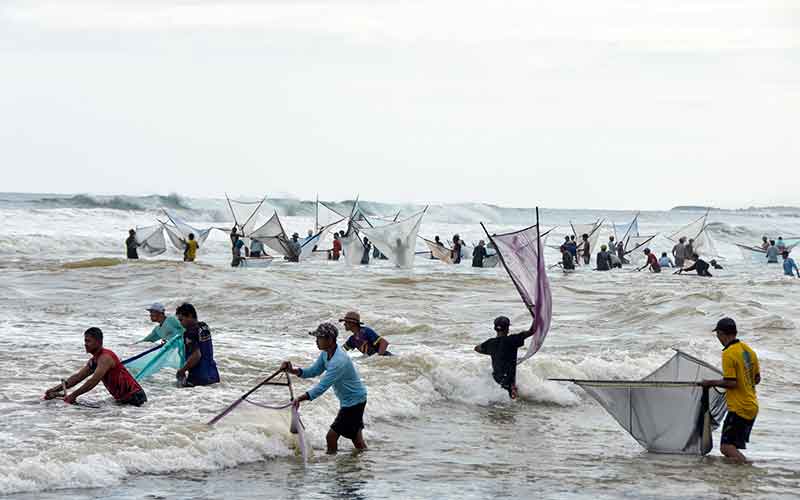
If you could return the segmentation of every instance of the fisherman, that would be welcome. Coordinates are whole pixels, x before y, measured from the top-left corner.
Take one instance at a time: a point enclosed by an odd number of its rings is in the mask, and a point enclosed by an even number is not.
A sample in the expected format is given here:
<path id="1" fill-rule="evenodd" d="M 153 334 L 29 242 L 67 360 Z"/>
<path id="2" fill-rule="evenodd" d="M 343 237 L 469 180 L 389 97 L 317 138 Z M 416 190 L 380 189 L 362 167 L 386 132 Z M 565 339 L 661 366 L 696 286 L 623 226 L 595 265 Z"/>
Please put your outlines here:
<path id="1" fill-rule="evenodd" d="M 675 244 L 672 249 L 672 254 L 674 258 L 674 263 L 676 267 L 683 267 L 684 262 L 686 257 L 685 237 L 680 237 L 678 243 Z"/>
<path id="2" fill-rule="evenodd" d="M 611 269 L 612 264 L 610 255 L 607 251 L 607 247 L 604 243 L 601 247 L 601 251 L 597 253 L 596 258 L 596 270 L 603 271 L 607 271 Z"/>
<path id="3" fill-rule="evenodd" d="M 776 243 L 776 247 L 778 250 L 779 254 L 782 254 L 785 249 L 786 251 L 786 245 L 782 237 L 783 236 L 779 236 Z"/>
<path id="4" fill-rule="evenodd" d="M 567 247 L 569 252 L 571 253 L 573 260 L 574 263 L 579 265 L 580 264 L 577 257 L 577 244 L 575 240 L 575 235 L 571 235 L 570 237 L 570 241 Z"/>
<path id="5" fill-rule="evenodd" d="M 759 360 L 755 352 L 747 345 L 737 339 L 737 326 L 732 318 L 725 317 L 719 320 L 714 330 L 720 343 L 724 346 L 722 352 L 722 379 L 714 380 L 703 380 L 700 384 L 704 387 L 721 387 L 725 389 L 725 396 L 728 412 L 723 425 L 720 443 L 720 450 L 723 455 L 738 462 L 745 462 L 747 458 L 738 450 L 745 449 L 755 420 L 759 410 L 756 387 L 761 381 Z"/>
<path id="6" fill-rule="evenodd" d="M 289 255 L 285 256 L 286 260 L 293 262 L 299 262 L 299 260 L 302 249 L 301 245 L 299 241 L 299 235 L 297 232 L 293 232 L 291 239 L 287 242 L 289 253 Z"/>
<path id="7" fill-rule="evenodd" d="M 481 239 L 478 244 L 473 251 L 472 267 L 477 267 L 482 268 L 484 259 L 487 257 L 487 251 L 485 245 L 485 241 Z"/>
<path id="8" fill-rule="evenodd" d="M 675 267 L 674 263 L 672 261 L 669 257 L 667 253 L 668 252 L 662 252 L 661 256 L 658 262 L 660 267 L 663 268 L 671 268 Z"/>
<path id="9" fill-rule="evenodd" d="M 231 230 L 229 236 L 232 245 L 235 244 L 236 239 L 238 239 L 239 234 L 238 236 L 237 226 L 235 223 Z"/>
<path id="10" fill-rule="evenodd" d="M 694 262 L 690 267 L 686 268 L 682 268 L 678 270 L 678 274 L 682 274 L 684 272 L 695 270 L 699 276 L 712 277 L 712 274 L 708 271 L 709 267 L 709 264 L 699 257 L 696 253 L 691 256 Z"/>
<path id="11" fill-rule="evenodd" d="M 199 245 L 195 238 L 194 233 L 189 233 L 188 237 L 188 241 L 181 240 L 184 245 L 184 262 L 194 262 L 196 257 L 197 250 L 199 249 Z"/>
<path id="12" fill-rule="evenodd" d="M 361 322 L 359 313 L 355 311 L 350 311 L 345 314 L 344 318 L 340 318 L 339 322 L 344 324 L 345 330 L 352 333 L 352 334 L 342 346 L 347 351 L 355 349 L 370 357 L 375 354 L 382 355 L 393 355 L 387 349 L 389 343 L 372 329 Z"/>
<path id="13" fill-rule="evenodd" d="M 294 368 L 289 360 L 281 363 L 281 369 L 303 378 L 312 378 L 326 372 L 318 384 L 308 391 L 293 400 L 293 404 L 298 408 L 301 402 L 315 400 L 333 385 L 335 395 L 340 400 L 340 409 L 326 436 L 327 454 L 335 454 L 338 449 L 338 441 L 340 436 L 350 439 L 357 450 L 366 450 L 367 446 L 363 436 L 363 416 L 367 400 L 367 390 L 359 375 L 351 358 L 342 349 L 338 349 L 336 342 L 338 331 L 332 323 L 322 323 L 315 330 L 308 333 L 316 338 L 317 347 L 321 352 L 314 364 L 308 368 Z"/>
<path id="14" fill-rule="evenodd" d="M 370 251 L 372 246 L 367 237 L 364 237 L 362 242 L 363 246 L 363 252 L 362 257 L 360 263 L 365 265 L 369 264 L 370 256 Z"/>
<path id="15" fill-rule="evenodd" d="M 153 342 L 160 341 L 165 342 L 178 335 L 183 334 L 184 329 L 179 320 L 174 316 L 167 316 L 165 313 L 165 308 L 163 304 L 155 302 L 146 309 L 149 313 L 151 322 L 158 323 L 153 329 L 150 334 L 138 342 Z"/>
<path id="16" fill-rule="evenodd" d="M 244 246 L 244 241 L 240 239 L 238 235 L 233 235 L 232 246 L 232 256 L 231 267 L 237 267 L 241 264 L 242 258 L 242 249 Z"/>
<path id="17" fill-rule="evenodd" d="M 782 254 L 783 259 L 783 263 L 784 275 L 793 276 L 792 270 L 796 273 L 798 278 L 800 278 L 800 270 L 798 270 L 798 267 L 793 258 L 789 257 L 790 251 L 784 250 Z"/>
<path id="18" fill-rule="evenodd" d="M 494 321 L 494 329 L 498 335 L 474 347 L 475 352 L 490 355 L 492 359 L 493 378 L 502 388 L 507 390 L 511 399 L 517 399 L 518 393 L 516 383 L 517 350 L 524 345 L 525 339 L 533 335 L 533 329 L 509 335 L 510 319 L 504 316 L 498 316 Z"/>
<path id="19" fill-rule="evenodd" d="M 192 304 L 184 303 L 176 309 L 176 316 L 185 330 L 183 334 L 186 362 L 175 374 L 181 387 L 187 387 L 216 384 L 220 381 L 218 370 L 214 359 L 212 338 L 210 329 L 206 323 L 198 321 L 196 310 Z"/>
<path id="20" fill-rule="evenodd" d="M 462 243 L 458 234 L 455 234 L 452 239 L 453 245 L 451 252 L 451 259 L 453 264 L 458 264 L 461 262 L 462 254 Z"/>
<path id="21" fill-rule="evenodd" d="M 770 240 L 768 248 L 766 249 L 766 253 L 767 263 L 778 263 L 778 257 L 779 253 L 774 240 Z"/>
<path id="22" fill-rule="evenodd" d="M 651 272 L 657 273 L 661 273 L 661 266 L 658 260 L 653 252 L 649 248 L 645 248 L 643 252 L 646 257 L 646 263 L 641 267 L 636 270 L 640 271 L 648 267 L 650 268 Z"/>
<path id="23" fill-rule="evenodd" d="M 261 258 L 264 254 L 264 247 L 263 243 L 259 240 L 251 237 L 251 244 L 249 253 L 249 257 L 256 258 Z"/>
<path id="24" fill-rule="evenodd" d="M 573 270 L 575 267 L 574 260 L 572 254 L 570 250 L 570 240 L 569 236 L 565 236 L 565 241 L 559 248 L 562 256 L 562 260 L 561 265 L 563 270 Z"/>
<path id="25" fill-rule="evenodd" d="M 128 259 L 138 259 L 138 252 L 137 248 L 140 246 L 136 239 L 136 233 L 134 229 L 129 229 L 129 237 L 125 241 Z"/>
<path id="26" fill-rule="evenodd" d="M 769 246 L 769 241 L 767 236 L 762 236 L 762 238 L 761 249 L 765 251 Z"/>
<path id="27" fill-rule="evenodd" d="M 609 235 L 609 239 L 607 244 L 607 248 L 609 252 L 614 252 L 616 248 L 615 236 L 613 235 Z"/>
<path id="28" fill-rule="evenodd" d="M 694 255 L 695 252 L 694 247 L 694 239 L 690 238 L 685 246 L 684 253 L 687 259 L 688 258 L 693 255 Z"/>
<path id="29" fill-rule="evenodd" d="M 588 234 L 585 233 L 581 235 L 582 241 L 582 253 L 584 264 L 587 265 L 590 263 L 591 252 L 591 248 Z"/>
<path id="30" fill-rule="evenodd" d="M 68 404 L 74 404 L 79 396 L 90 391 L 101 381 L 117 403 L 140 406 L 147 401 L 145 392 L 127 370 L 113 351 L 103 348 L 103 333 L 99 328 L 93 327 L 86 330 L 84 334 L 84 345 L 86 352 L 93 356 L 87 364 L 60 384 L 49 389 L 45 392 L 44 399 L 52 399 L 58 397 L 63 388 L 68 389 L 89 378 L 82 386 L 69 394 L 64 394 L 64 402 Z"/>
<path id="31" fill-rule="evenodd" d="M 620 258 L 614 253 L 610 250 L 606 253 L 608 253 L 611 263 L 611 267 L 612 269 L 617 268 L 622 268 L 622 262 Z"/>
<path id="32" fill-rule="evenodd" d="M 342 248 L 341 240 L 338 233 L 334 232 L 333 236 L 333 240 L 331 254 L 331 259 L 335 261 L 339 260 L 341 254 Z"/>
<path id="33" fill-rule="evenodd" d="M 619 241 L 616 246 L 616 252 L 617 256 L 622 264 L 628 264 L 630 263 L 628 259 L 626 259 L 625 255 L 626 255 L 624 242 L 620 241 Z"/>

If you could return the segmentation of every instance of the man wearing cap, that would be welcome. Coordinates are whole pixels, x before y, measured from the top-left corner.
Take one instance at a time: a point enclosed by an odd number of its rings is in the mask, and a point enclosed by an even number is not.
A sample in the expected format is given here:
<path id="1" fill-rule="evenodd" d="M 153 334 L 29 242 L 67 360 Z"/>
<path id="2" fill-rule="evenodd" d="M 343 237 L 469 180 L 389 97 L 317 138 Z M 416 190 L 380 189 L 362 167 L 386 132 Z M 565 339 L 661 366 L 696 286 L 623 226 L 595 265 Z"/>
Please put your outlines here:
<path id="1" fill-rule="evenodd" d="M 701 385 L 705 387 L 722 387 L 726 389 L 725 395 L 728 411 L 723 425 L 720 450 L 723 455 L 739 462 L 744 462 L 747 458 L 738 450 L 746 448 L 754 421 L 758 413 L 759 407 L 755 387 L 761 381 L 759 361 L 756 354 L 749 346 L 737 339 L 737 326 L 732 318 L 725 317 L 719 320 L 714 330 L 720 343 L 724 346 L 722 352 L 722 363 L 723 379 L 715 380 L 702 380 Z"/>
<path id="2" fill-rule="evenodd" d="M 151 322 L 158 323 L 149 335 L 137 342 L 155 342 L 160 340 L 165 342 L 178 335 L 183 335 L 184 328 L 175 316 L 167 316 L 165 313 L 165 308 L 163 304 L 156 302 L 151 305 L 146 309 L 150 314 L 150 318 Z"/>
<path id="3" fill-rule="evenodd" d="M 533 334 L 533 329 L 509 335 L 510 319 L 504 316 L 499 316 L 494 321 L 494 329 L 498 335 L 474 347 L 475 352 L 490 355 L 492 359 L 493 377 L 500 386 L 507 390 L 512 400 L 517 398 L 516 374 L 517 354 L 518 349 L 524 345 L 524 341 Z"/>
<path id="4" fill-rule="evenodd" d="M 382 355 L 393 355 L 387 349 L 389 343 L 372 329 L 360 321 L 360 314 L 355 311 L 350 311 L 345 314 L 344 318 L 340 318 L 339 322 L 344 323 L 345 330 L 352 333 L 352 334 L 343 345 L 344 350 L 348 350 L 356 349 L 369 357 L 375 354 Z"/>
<path id="5" fill-rule="evenodd" d="M 299 260 L 302 249 L 301 245 L 299 241 L 299 235 L 296 231 L 287 243 L 289 251 L 289 255 L 284 257 L 291 262 L 299 262 Z"/>
<path id="6" fill-rule="evenodd" d="M 367 391 L 350 357 L 342 349 L 338 349 L 336 341 L 339 332 L 332 323 L 323 323 L 308 334 L 316 337 L 316 344 L 321 353 L 312 366 L 308 368 L 294 368 L 290 361 L 284 361 L 280 368 L 302 378 L 312 378 L 326 372 L 318 384 L 294 400 L 293 405 L 298 406 L 303 401 L 311 401 L 319 397 L 332 386 L 335 394 L 340 402 L 340 409 L 326 436 L 327 450 L 328 454 L 336 454 L 338 447 L 338 442 L 340 435 L 350 439 L 357 450 L 366 450 L 367 446 L 363 437 L 363 415 L 367 400 Z"/>

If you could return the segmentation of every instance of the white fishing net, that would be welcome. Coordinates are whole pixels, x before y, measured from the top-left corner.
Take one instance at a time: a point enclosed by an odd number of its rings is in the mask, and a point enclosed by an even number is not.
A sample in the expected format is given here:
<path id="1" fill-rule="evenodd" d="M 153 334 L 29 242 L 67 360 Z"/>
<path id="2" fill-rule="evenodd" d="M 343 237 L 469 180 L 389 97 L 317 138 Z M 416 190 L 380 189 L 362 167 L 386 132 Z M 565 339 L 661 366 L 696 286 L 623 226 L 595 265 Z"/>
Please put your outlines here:
<path id="1" fill-rule="evenodd" d="M 377 227 L 367 228 L 362 228 L 361 232 L 391 261 L 399 268 L 413 268 L 416 245 L 416 240 L 425 210 L 424 210 L 403 220 Z"/>
<path id="2" fill-rule="evenodd" d="M 148 257 L 154 257 L 163 253 L 166 251 L 166 242 L 162 225 L 161 223 L 151 226 L 136 226 L 136 241 L 139 245 L 138 252 Z"/>

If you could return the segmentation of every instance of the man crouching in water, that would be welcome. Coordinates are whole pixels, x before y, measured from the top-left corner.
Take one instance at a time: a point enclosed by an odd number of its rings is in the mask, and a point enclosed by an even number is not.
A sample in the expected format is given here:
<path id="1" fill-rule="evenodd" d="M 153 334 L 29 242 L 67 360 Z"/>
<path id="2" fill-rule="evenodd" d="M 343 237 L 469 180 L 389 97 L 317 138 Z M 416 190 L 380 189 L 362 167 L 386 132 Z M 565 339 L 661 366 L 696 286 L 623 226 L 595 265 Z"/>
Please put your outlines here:
<path id="1" fill-rule="evenodd" d="M 313 378 L 325 371 L 325 374 L 317 385 L 294 400 L 293 403 L 297 408 L 302 401 L 310 401 L 318 398 L 333 385 L 335 395 L 340 400 L 340 409 L 326 436 L 327 454 L 335 454 L 338 449 L 338 442 L 340 435 L 350 439 L 357 450 L 368 449 L 363 437 L 363 416 L 367 400 L 367 391 L 349 355 L 337 347 L 338 329 L 331 323 L 322 323 L 315 330 L 308 333 L 316 338 L 317 347 L 321 352 L 314 364 L 308 368 L 294 368 L 290 361 L 284 361 L 280 368 L 302 378 Z"/>
<path id="2" fill-rule="evenodd" d="M 474 350 L 479 353 L 490 355 L 492 359 L 493 377 L 500 386 L 507 390 L 511 399 L 516 399 L 518 395 L 516 380 L 517 350 L 524 345 L 525 339 L 533 335 L 533 329 L 515 334 L 509 335 L 510 319 L 504 316 L 499 316 L 494 321 L 494 326 L 497 336 L 475 346 Z"/>
<path id="3" fill-rule="evenodd" d="M 52 399 L 58 397 L 64 386 L 68 389 L 89 378 L 81 387 L 69 394 L 64 394 L 64 403 L 74 404 L 79 396 L 90 391 L 101 381 L 117 403 L 140 406 L 148 400 L 145 393 L 141 387 L 122 364 L 117 356 L 113 351 L 103 348 L 103 333 L 99 328 L 93 327 L 86 330 L 84 334 L 84 344 L 86 352 L 93 356 L 88 363 L 64 382 L 47 390 L 43 399 Z"/>

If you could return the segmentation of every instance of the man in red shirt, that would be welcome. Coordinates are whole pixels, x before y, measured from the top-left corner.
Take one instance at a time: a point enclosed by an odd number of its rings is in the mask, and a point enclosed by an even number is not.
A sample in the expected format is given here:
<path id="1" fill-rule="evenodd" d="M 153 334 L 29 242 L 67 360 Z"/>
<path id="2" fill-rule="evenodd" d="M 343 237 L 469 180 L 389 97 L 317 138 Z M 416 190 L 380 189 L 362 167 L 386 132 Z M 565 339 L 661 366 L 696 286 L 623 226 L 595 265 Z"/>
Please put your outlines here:
<path id="1" fill-rule="evenodd" d="M 339 260 L 342 248 L 341 242 L 337 233 L 334 233 L 331 260 Z"/>
<path id="2" fill-rule="evenodd" d="M 74 404 L 79 396 L 90 391 L 101 381 L 109 392 L 118 403 L 140 406 L 147 400 L 145 393 L 141 387 L 130 374 L 113 351 L 103 348 L 103 333 L 99 328 L 93 327 L 86 330 L 84 334 L 85 351 L 93 356 L 88 363 L 64 382 L 47 390 L 43 399 L 52 399 L 59 396 L 63 387 L 70 388 L 80 383 L 88 377 L 87 381 L 76 390 L 69 394 L 64 394 L 65 403 Z"/>
<path id="3" fill-rule="evenodd" d="M 644 253 L 647 259 L 646 264 L 636 270 L 640 271 L 650 266 L 650 270 L 655 273 L 661 273 L 661 267 L 655 255 L 649 248 L 645 248 Z"/>

